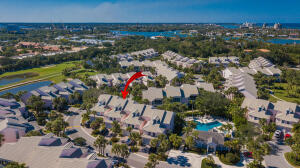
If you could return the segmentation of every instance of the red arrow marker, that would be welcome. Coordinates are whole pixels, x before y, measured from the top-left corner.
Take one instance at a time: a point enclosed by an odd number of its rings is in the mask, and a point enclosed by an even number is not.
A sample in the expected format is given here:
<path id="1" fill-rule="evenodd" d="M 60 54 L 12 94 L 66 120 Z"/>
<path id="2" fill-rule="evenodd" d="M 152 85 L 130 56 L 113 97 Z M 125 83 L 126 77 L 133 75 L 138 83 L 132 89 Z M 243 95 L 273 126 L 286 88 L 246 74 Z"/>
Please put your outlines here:
<path id="1" fill-rule="evenodd" d="M 134 80 L 139 78 L 143 76 L 147 76 L 141 73 L 143 72 L 138 72 L 136 73 L 132 76 L 131 77 L 127 82 L 123 91 L 121 91 L 123 98 L 124 100 L 129 92 L 128 93 L 127 89 L 130 83 L 134 81 Z"/>

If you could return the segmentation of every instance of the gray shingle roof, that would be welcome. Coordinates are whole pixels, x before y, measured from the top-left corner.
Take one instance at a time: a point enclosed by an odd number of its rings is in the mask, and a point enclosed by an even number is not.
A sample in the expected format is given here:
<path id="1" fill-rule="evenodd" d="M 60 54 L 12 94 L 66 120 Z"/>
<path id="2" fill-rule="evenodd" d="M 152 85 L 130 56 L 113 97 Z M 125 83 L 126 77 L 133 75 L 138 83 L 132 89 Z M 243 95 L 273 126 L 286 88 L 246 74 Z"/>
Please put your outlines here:
<path id="1" fill-rule="evenodd" d="M 165 87 L 166 96 L 169 97 L 182 97 L 180 89 L 180 87 L 168 86 Z"/>
<path id="2" fill-rule="evenodd" d="M 151 102 L 155 100 L 156 99 L 163 99 L 163 93 L 161 88 L 149 87 L 148 90 L 142 92 L 143 99 L 146 99 L 150 101 Z"/>
<path id="3" fill-rule="evenodd" d="M 199 94 L 198 89 L 196 85 L 184 84 L 181 86 L 181 90 L 182 89 L 184 93 L 184 97 L 189 97 L 193 95 L 197 95 Z"/>
<path id="4" fill-rule="evenodd" d="M 64 146 L 51 146 L 53 147 L 38 146 L 38 144 L 44 136 L 33 136 L 31 137 L 22 137 L 17 143 L 3 144 L 0 150 L 0 156 L 2 159 L 19 162 L 20 163 L 25 163 L 27 167 L 34 168 L 54 168 L 52 167 L 59 168 L 61 167 L 66 168 L 86 168 L 90 162 L 94 162 L 96 160 L 90 160 L 87 158 L 61 158 L 59 157 L 62 151 L 65 149 Z M 111 165 L 111 161 L 107 161 L 107 165 Z"/>

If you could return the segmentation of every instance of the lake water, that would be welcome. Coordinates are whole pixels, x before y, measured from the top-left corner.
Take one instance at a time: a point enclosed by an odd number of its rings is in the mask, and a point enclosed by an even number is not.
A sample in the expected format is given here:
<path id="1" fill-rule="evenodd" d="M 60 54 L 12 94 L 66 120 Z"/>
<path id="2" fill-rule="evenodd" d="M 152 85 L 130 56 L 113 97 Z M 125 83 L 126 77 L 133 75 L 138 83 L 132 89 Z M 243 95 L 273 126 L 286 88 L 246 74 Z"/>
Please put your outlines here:
<path id="1" fill-rule="evenodd" d="M 40 81 L 42 82 L 38 82 L 30 84 L 25 85 L 10 89 L 3 91 L 0 92 L 0 95 L 2 95 L 9 92 L 15 94 L 19 92 L 20 91 L 31 91 L 44 86 L 48 86 L 53 82 L 49 81 Z"/>
<path id="2" fill-rule="evenodd" d="M 239 28 L 239 25 L 231 24 L 218 24 L 218 25 L 223 27 L 227 29 L 234 29 Z"/>
<path id="3" fill-rule="evenodd" d="M 270 39 L 272 40 L 268 40 L 266 41 L 274 44 L 300 44 L 300 40 L 286 39 Z"/>
<path id="4" fill-rule="evenodd" d="M 181 34 L 181 31 L 174 31 L 158 32 L 142 32 L 126 31 L 117 31 L 113 30 L 115 31 L 111 31 L 113 34 L 118 35 L 128 36 L 129 35 L 135 35 L 147 37 L 158 36 L 170 37 L 174 37 L 178 36 L 181 37 L 186 37 L 190 35 L 185 34 Z"/>
<path id="5" fill-rule="evenodd" d="M 35 73 L 23 73 L 25 74 L 21 74 L 12 76 L 4 77 L 0 78 L 0 86 L 4 85 L 11 84 L 18 82 L 19 82 L 28 78 L 29 78 L 39 75 Z"/>
<path id="6" fill-rule="evenodd" d="M 9 84 L 18 82 L 23 80 L 27 78 L 16 77 L 18 78 L 6 78 L 0 79 L 0 86 Z"/>

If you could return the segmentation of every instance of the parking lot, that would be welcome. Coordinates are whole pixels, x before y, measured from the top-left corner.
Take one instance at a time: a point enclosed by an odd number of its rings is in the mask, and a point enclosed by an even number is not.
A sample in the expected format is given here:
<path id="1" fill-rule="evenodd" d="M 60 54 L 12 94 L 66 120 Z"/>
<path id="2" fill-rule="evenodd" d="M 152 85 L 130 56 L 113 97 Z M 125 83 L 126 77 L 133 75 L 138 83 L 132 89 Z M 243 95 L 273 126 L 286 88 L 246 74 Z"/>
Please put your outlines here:
<path id="1" fill-rule="evenodd" d="M 167 162 L 171 165 L 177 165 L 183 167 L 199 168 L 201 167 L 202 157 L 200 155 L 192 153 L 185 153 L 181 151 L 177 150 L 171 150 L 169 153 L 169 158 L 168 156 Z"/>

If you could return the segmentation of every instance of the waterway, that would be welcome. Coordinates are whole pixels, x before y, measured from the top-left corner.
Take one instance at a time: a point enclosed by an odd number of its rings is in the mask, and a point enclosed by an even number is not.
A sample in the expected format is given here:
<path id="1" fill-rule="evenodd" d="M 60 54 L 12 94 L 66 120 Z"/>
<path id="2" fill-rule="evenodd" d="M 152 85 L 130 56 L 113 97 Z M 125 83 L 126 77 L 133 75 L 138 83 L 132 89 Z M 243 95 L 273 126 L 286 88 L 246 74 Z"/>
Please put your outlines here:
<path id="1" fill-rule="evenodd" d="M 157 32 L 142 32 L 126 31 L 120 31 L 115 30 L 111 31 L 111 32 L 116 35 L 126 36 L 135 35 L 147 37 L 157 36 L 170 37 L 175 37 L 177 36 L 182 37 L 186 37 L 190 35 L 186 34 L 182 34 L 181 31 L 177 30 L 179 31 L 173 31 Z"/>
<path id="2" fill-rule="evenodd" d="M 38 82 L 30 84 L 24 85 L 14 88 L 5 90 L 0 92 L 0 95 L 2 95 L 6 93 L 11 93 L 15 94 L 19 92 L 20 91 L 28 91 L 28 92 L 39 88 L 44 86 L 48 86 L 53 82 L 49 81 L 40 81 L 42 82 Z"/>
<path id="3" fill-rule="evenodd" d="M 0 86 L 11 84 L 22 81 L 23 80 L 36 76 L 38 76 L 38 74 L 36 73 L 25 73 L 23 74 L 13 75 L 5 77 L 0 78 Z"/>

